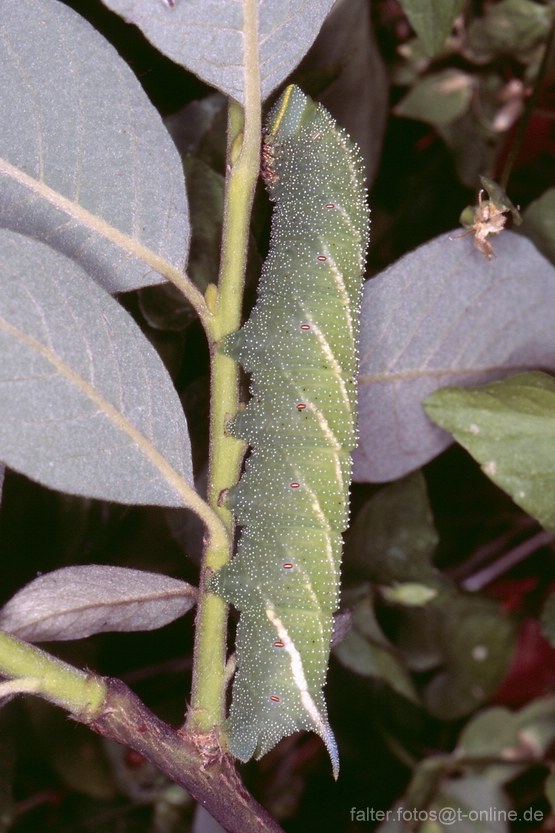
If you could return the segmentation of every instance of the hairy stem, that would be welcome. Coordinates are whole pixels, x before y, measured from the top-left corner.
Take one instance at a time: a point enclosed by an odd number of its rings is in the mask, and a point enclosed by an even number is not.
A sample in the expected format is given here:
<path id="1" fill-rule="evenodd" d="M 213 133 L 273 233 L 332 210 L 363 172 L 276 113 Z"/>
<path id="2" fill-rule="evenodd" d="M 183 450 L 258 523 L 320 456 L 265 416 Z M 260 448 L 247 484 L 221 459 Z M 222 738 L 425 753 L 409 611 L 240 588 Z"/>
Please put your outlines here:
<path id="1" fill-rule="evenodd" d="M 181 734 L 155 716 L 121 681 L 105 678 L 79 670 L 36 647 L 0 631 L 0 676 L 12 678 L 13 682 L 0 684 L 2 696 L 20 693 L 36 694 L 66 709 L 74 719 L 87 725 L 97 732 L 137 751 L 175 782 L 186 788 L 229 833 L 282 833 L 281 829 L 261 806 L 244 790 L 229 758 L 223 755 L 214 739 Z"/>
<path id="2" fill-rule="evenodd" d="M 245 45 L 245 110 L 232 100 L 229 106 L 226 190 L 220 275 L 213 330 L 216 342 L 240 327 L 251 208 L 260 162 L 261 104 L 258 46 L 257 0 L 243 0 Z M 196 621 L 195 658 L 191 707 L 187 717 L 187 729 L 204 733 L 221 724 L 225 715 L 225 659 L 227 606 L 222 599 L 207 591 L 207 582 L 211 574 L 231 558 L 231 547 L 219 547 L 209 543 L 204 556 Z M 222 495 L 237 482 L 245 444 L 226 434 L 226 422 L 236 413 L 239 404 L 237 364 L 217 350 L 217 344 L 211 344 L 211 375 L 210 456 L 208 503 L 217 513 L 232 537 L 233 519 L 229 510 L 222 505 Z"/>
<path id="3" fill-rule="evenodd" d="M 94 717 L 100 711 L 106 695 L 106 687 L 102 679 L 79 670 L 51 656 L 37 647 L 19 640 L 4 632 L 0 632 L 0 676 L 19 679 L 20 687 L 14 686 L 12 690 L 4 693 L 32 692 L 64 708 L 78 719 Z"/>

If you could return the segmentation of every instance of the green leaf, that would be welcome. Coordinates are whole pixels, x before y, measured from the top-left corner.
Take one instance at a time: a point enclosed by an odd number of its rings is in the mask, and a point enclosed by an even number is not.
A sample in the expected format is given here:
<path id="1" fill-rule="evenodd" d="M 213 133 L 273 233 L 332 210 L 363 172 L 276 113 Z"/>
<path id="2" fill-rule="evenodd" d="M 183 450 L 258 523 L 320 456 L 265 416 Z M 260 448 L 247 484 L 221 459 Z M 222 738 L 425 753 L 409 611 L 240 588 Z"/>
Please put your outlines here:
<path id="1" fill-rule="evenodd" d="M 130 317 L 114 299 L 87 276 L 75 263 L 34 239 L 2 229 L 0 241 L 0 458 L 9 466 L 46 485 L 62 491 L 124 503 L 184 506 L 191 497 L 199 501 L 194 491 L 189 438 L 180 400 L 160 358 Z"/>
<path id="2" fill-rule="evenodd" d="M 474 82 L 472 76 L 459 70 L 447 69 L 427 76 L 417 82 L 403 99 L 396 105 L 395 110 L 396 115 L 421 120 L 436 126 L 442 126 L 447 125 L 462 117 L 468 108 L 472 97 Z"/>
<path id="3" fill-rule="evenodd" d="M 411 25 L 420 39 L 428 55 L 432 57 L 441 52 L 452 29 L 454 21 L 464 6 L 464 0 L 399 0 L 407 16 Z"/>
<path id="4" fill-rule="evenodd" d="M 453 833 L 508 833 L 509 829 L 508 812 L 511 806 L 508 796 L 498 784 L 488 779 L 487 771 L 445 780 L 435 797 L 432 806 L 438 814 L 438 819 L 445 821 L 440 829 L 445 832 L 446 828 Z M 441 815 L 451 811 L 454 815 Z"/>
<path id="5" fill-rule="evenodd" d="M 552 645 L 555 646 L 555 592 L 551 592 L 544 604 L 540 620 L 542 632 Z"/>
<path id="6" fill-rule="evenodd" d="M 490 201 L 492 205 L 503 213 L 510 212 L 514 225 L 521 225 L 522 219 L 519 210 L 515 207 L 503 188 L 495 181 L 485 176 L 480 175 L 480 180 L 483 187 L 487 192 Z"/>
<path id="7" fill-rule="evenodd" d="M 555 531 L 555 379 L 541 371 L 514 375 L 502 381 L 472 388 L 446 388 L 435 393 L 426 400 L 424 407 L 431 418 L 444 429 L 451 432 L 457 441 L 480 463 L 485 474 L 512 497 L 516 503 L 540 521 L 547 530 Z"/>
<path id="8" fill-rule="evenodd" d="M 414 702 L 418 702 L 418 697 L 410 677 L 392 646 L 383 633 L 376 619 L 371 598 L 365 598 L 354 609 L 351 629 L 343 640 L 334 649 L 334 654 L 343 665 L 360 676 L 375 678 L 384 682 L 404 697 Z"/>
<path id="9" fill-rule="evenodd" d="M 532 761 L 542 759 L 555 738 L 555 697 L 551 696 L 536 700 L 517 711 L 513 712 L 503 707 L 496 707 L 485 710 L 471 719 L 461 733 L 454 753 L 456 760 L 465 761 L 499 759 L 499 764 L 487 766 L 488 779 L 503 783 L 510 780 Z"/>
<path id="10" fill-rule="evenodd" d="M 443 623 L 441 612 L 433 605 L 422 607 L 402 610 L 396 636 L 396 645 L 409 669 L 415 672 L 429 671 L 440 666 L 443 660 L 443 653 L 439 637 Z"/>
<path id="11" fill-rule="evenodd" d="M 438 590 L 422 584 L 414 582 L 406 582 L 404 583 L 397 583 L 389 587 L 385 587 L 381 588 L 381 594 L 386 601 L 392 604 L 396 604 L 406 606 L 424 606 L 438 595 Z"/>
<path id="12" fill-rule="evenodd" d="M 437 572 L 431 564 L 431 556 L 438 543 L 438 538 L 429 504 L 424 477 L 419 471 L 387 486 L 370 498 L 357 515 L 355 522 L 348 535 L 346 556 L 351 566 L 355 566 L 365 577 L 379 584 L 389 584 L 395 582 L 423 582 L 426 578 L 436 576 Z"/>
<path id="13" fill-rule="evenodd" d="M 448 604 L 443 603 L 445 613 L 441 618 L 439 641 L 443 655 L 444 669 L 438 673 L 425 690 L 425 702 L 431 713 L 442 719 L 456 719 L 472 711 L 487 700 L 495 691 L 504 675 L 514 648 L 515 627 L 513 621 L 506 617 L 496 604 L 487 599 L 462 596 L 452 598 Z"/>
<path id="14" fill-rule="evenodd" d="M 464 728 L 457 743 L 456 756 L 460 758 L 493 757 L 504 757 L 510 760 L 522 743 L 522 731 L 527 733 L 528 745 L 535 748 L 537 757 L 541 757 L 555 738 L 555 696 L 550 696 L 538 699 L 514 712 L 504 707 L 493 707 L 482 712 L 471 719 Z"/>
<path id="15" fill-rule="evenodd" d="M 424 691 L 424 701 L 432 714 L 442 719 L 456 719 L 474 710 L 488 699 L 497 688 L 505 673 L 514 649 L 515 623 L 506 616 L 495 602 L 485 598 L 463 594 L 444 577 L 438 595 L 421 608 L 404 607 L 398 610 L 397 646 L 409 668 L 415 671 L 437 671 Z"/>
<path id="16" fill-rule="evenodd" d="M 473 20 L 468 29 L 468 46 L 481 61 L 490 59 L 497 54 L 508 54 L 514 57 L 519 57 L 535 46 L 547 36 L 552 20 L 552 8 L 548 5 L 543 5 L 533 0 L 501 0 L 502 1 L 489 6 L 484 17 Z"/>
<path id="17" fill-rule="evenodd" d="M 32 725 L 36 752 L 40 754 L 57 775 L 66 788 L 88 796 L 96 802 L 113 800 L 117 794 L 117 790 L 113 775 L 103 750 L 104 740 L 94 734 L 86 727 L 74 721 L 69 727 L 67 717 L 62 711 L 52 708 L 40 698 L 26 698 L 24 706 L 27 719 Z"/>
<path id="18" fill-rule="evenodd" d="M 544 784 L 544 788 L 545 794 L 551 806 L 552 810 L 555 810 L 555 772 L 551 772 L 547 777 Z"/>
<path id="19" fill-rule="evenodd" d="M 161 282 L 160 275 L 143 261 L 136 248 L 141 245 L 181 271 L 184 267 L 188 248 L 188 211 L 180 158 L 161 120 L 138 81 L 116 50 L 84 19 L 62 3 L 51 0 L 20 0 L 3 5 L 0 26 L 0 84 L 2 99 L 2 130 L 0 134 L 0 174 L 2 189 L 0 225 L 45 241 L 80 264 L 94 279 L 113 293 Z"/>
<path id="20" fill-rule="evenodd" d="M 171 3 L 164 0 L 102 0 L 106 6 L 140 28 L 148 40 L 163 54 L 192 71 L 207 83 L 244 104 L 245 89 L 244 50 L 248 42 L 243 13 L 246 6 L 233 0 L 220 0 L 216 3 L 205 0 L 176 0 Z M 258 20 L 262 93 L 265 98 L 283 82 L 300 61 L 316 37 L 333 4 L 333 0 L 302 0 L 292 5 L 281 0 L 266 0 L 259 4 Z"/>
<path id="21" fill-rule="evenodd" d="M 555 264 L 555 188 L 550 188 L 528 206 L 523 215 L 522 233 L 533 241 L 537 247 L 551 262 Z"/>

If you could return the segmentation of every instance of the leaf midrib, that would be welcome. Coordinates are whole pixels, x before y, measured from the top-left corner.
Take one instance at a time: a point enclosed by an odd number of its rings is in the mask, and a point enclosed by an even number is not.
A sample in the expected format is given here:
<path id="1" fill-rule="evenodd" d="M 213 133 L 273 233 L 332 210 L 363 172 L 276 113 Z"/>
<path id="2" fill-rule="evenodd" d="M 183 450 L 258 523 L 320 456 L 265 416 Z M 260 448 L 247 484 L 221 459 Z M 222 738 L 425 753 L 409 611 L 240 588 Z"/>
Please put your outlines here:
<path id="1" fill-rule="evenodd" d="M 98 408 L 116 427 L 130 438 L 150 461 L 160 472 L 166 481 L 179 495 L 186 506 L 190 505 L 191 488 L 183 478 L 170 464 L 147 437 L 140 431 L 110 402 L 92 385 L 84 379 L 70 367 L 53 351 L 31 336 L 0 318 L 0 329 L 43 357 L 54 367 L 61 376 L 65 378 L 78 388 L 83 394 L 95 404 Z"/>

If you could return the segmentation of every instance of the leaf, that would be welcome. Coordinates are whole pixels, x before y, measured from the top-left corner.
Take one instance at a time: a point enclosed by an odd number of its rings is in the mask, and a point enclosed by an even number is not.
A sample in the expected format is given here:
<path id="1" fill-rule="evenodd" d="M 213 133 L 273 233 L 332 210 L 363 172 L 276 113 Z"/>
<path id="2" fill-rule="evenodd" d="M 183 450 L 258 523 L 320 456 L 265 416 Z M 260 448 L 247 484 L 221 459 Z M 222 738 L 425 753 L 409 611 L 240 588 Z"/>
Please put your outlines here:
<path id="1" fill-rule="evenodd" d="M 296 81 L 303 88 L 317 92 L 318 99 L 359 146 L 365 167 L 367 187 L 370 187 L 376 175 L 380 159 L 389 105 L 388 97 L 389 83 L 385 67 L 374 35 L 370 4 L 364 0 L 344 0 L 336 4 L 324 24 L 315 42 L 295 74 Z"/>
<path id="2" fill-rule="evenodd" d="M 544 604 L 540 619 L 542 632 L 552 645 L 555 646 L 555 591 L 552 591 L 548 596 Z"/>
<path id="3" fill-rule="evenodd" d="M 439 636 L 443 623 L 442 611 L 431 605 L 418 608 L 406 609 L 402 610 L 396 636 L 396 645 L 407 667 L 414 672 L 430 671 L 439 667 L 443 660 L 443 651 Z M 450 598 L 443 596 L 441 602 L 445 610 L 451 602 Z"/>
<path id="4" fill-rule="evenodd" d="M 544 783 L 544 791 L 547 798 L 552 809 L 552 811 L 555 810 L 555 772 L 550 772 L 546 779 Z"/>
<path id="5" fill-rule="evenodd" d="M 522 236 L 506 231 L 495 241 L 495 257 L 488 263 L 469 240 L 451 239 L 447 233 L 412 251 L 365 285 L 361 322 L 359 398 L 360 445 L 355 452 L 355 481 L 393 480 L 429 461 L 451 443 L 451 438 L 428 419 L 420 403 L 435 390 L 450 384 L 473 385 L 529 368 L 555 366 L 555 331 L 552 312 L 555 305 L 555 268 Z"/>
<path id="6" fill-rule="evenodd" d="M 410 785 L 402 799 L 387 811 L 375 811 L 371 808 L 354 812 L 354 819 L 359 821 L 380 820 L 379 812 L 385 820 L 376 829 L 378 833 L 403 833 L 414 829 L 421 833 L 444 833 L 448 830 L 454 833 L 508 833 L 509 827 L 507 821 L 510 806 L 505 792 L 495 783 L 488 781 L 487 775 L 481 772 L 477 775 L 461 774 L 453 778 L 444 778 L 433 766 L 434 758 L 425 758 L 416 768 Z M 421 790 L 415 790 L 413 783 L 418 778 Z M 369 811 L 374 815 L 364 816 Z"/>
<path id="7" fill-rule="evenodd" d="M 537 699 L 514 713 L 503 707 L 494 707 L 486 710 L 473 717 L 465 726 L 459 738 L 455 752 L 456 758 L 463 760 L 467 758 L 500 758 L 509 761 L 530 758 L 541 759 L 555 738 L 555 698 L 551 696 Z M 508 777 L 515 775 L 513 770 Z"/>
<path id="8" fill-rule="evenodd" d="M 62 789 L 75 791 L 97 802 L 106 802 L 117 798 L 119 791 L 103 750 L 104 739 L 97 735 L 91 733 L 90 729 L 74 721 L 68 724 L 67 716 L 60 709 L 52 709 L 48 703 L 37 697 L 31 698 L 27 697 L 24 704 L 26 720 L 30 722 L 33 732 L 33 740 L 41 751 L 50 768 L 56 775 Z"/>
<path id="9" fill-rule="evenodd" d="M 549 188 L 539 198 L 531 203 L 523 214 L 523 221 L 521 232 L 535 243 L 537 247 L 551 262 L 555 264 L 555 188 Z"/>
<path id="10" fill-rule="evenodd" d="M 186 505 L 194 493 L 189 440 L 185 418 L 176 391 L 159 357 L 127 313 L 107 293 L 87 277 L 77 265 L 40 242 L 5 230 L 0 233 L 0 457 L 7 465 L 48 486 L 66 492 L 130 504 Z"/>
<path id="11" fill-rule="evenodd" d="M 365 597 L 354 609 L 352 619 L 352 627 L 346 636 L 333 650 L 336 657 L 343 665 L 358 675 L 375 678 L 386 683 L 398 693 L 414 702 L 418 702 L 418 697 L 410 676 L 397 655 L 394 648 L 385 637 L 376 619 L 371 599 Z"/>
<path id="12" fill-rule="evenodd" d="M 441 52 L 452 29 L 455 19 L 462 10 L 465 0 L 399 0 L 411 25 L 420 39 L 428 55 L 432 57 Z"/>
<path id="13" fill-rule="evenodd" d="M 29 642 L 80 639 L 97 633 L 114 631 L 123 632 L 155 630 L 184 615 L 196 602 L 196 589 L 185 582 L 164 575 L 122 567 L 102 565 L 82 565 L 67 567 L 39 576 L 15 594 L 0 610 L 0 629 Z"/>
<path id="14" fill-rule="evenodd" d="M 427 76 L 417 82 L 407 94 L 395 107 L 395 115 L 421 120 L 436 126 L 442 126 L 450 124 L 461 117 L 467 110 L 471 101 L 475 82 L 470 74 L 454 69 L 446 69 Z"/>
<path id="15" fill-rule="evenodd" d="M 389 587 L 381 588 L 382 597 L 389 603 L 412 607 L 418 607 L 423 606 L 438 596 L 438 590 L 423 584 L 415 582 L 406 582 L 404 583 L 396 583 Z"/>
<path id="16" fill-rule="evenodd" d="M 518 208 L 514 205 L 501 185 L 488 177 L 480 175 L 480 182 L 488 195 L 489 201 L 496 209 L 503 213 L 511 213 L 513 224 L 519 225 L 523 222 Z"/>
<path id="17" fill-rule="evenodd" d="M 435 576 L 437 572 L 431 563 L 431 558 L 439 540 L 434 525 L 424 478 L 419 471 L 402 480 L 386 486 L 368 500 L 357 514 L 354 524 L 348 534 L 346 560 L 368 579 L 378 584 L 388 584 L 396 582 L 422 582 Z"/>
<path id="18" fill-rule="evenodd" d="M 530 372 L 516 375 L 487 385 L 470 388 L 446 388 L 435 393 L 425 403 L 426 411 L 434 421 L 453 434 L 455 438 L 480 464 L 485 474 L 512 497 L 515 502 L 538 520 L 548 531 L 555 531 L 555 379 L 542 372 Z"/>
<path id="19" fill-rule="evenodd" d="M 499 760 L 499 764 L 491 763 L 487 766 L 487 779 L 502 784 L 512 781 L 517 775 L 536 761 L 541 762 L 555 739 L 555 697 L 545 697 L 534 700 L 516 712 L 500 707 L 491 708 L 481 712 L 472 718 L 465 726 L 459 738 L 454 754 L 455 760 L 462 761 Z"/>
<path id="20" fill-rule="evenodd" d="M 465 775 L 448 779 L 443 782 L 434 799 L 433 806 L 444 826 L 439 826 L 438 833 L 447 828 L 454 833 L 508 833 L 509 829 L 508 815 L 511 805 L 507 795 L 500 786 L 488 778 L 488 770 L 472 775 Z"/>
<path id="21" fill-rule="evenodd" d="M 440 612 L 441 631 L 438 636 L 444 660 L 444 670 L 438 673 L 425 689 L 424 698 L 427 707 L 434 716 L 446 720 L 459 719 L 489 699 L 501 682 L 514 648 L 515 630 L 514 623 L 489 599 L 461 596 L 438 600 L 444 610 Z M 419 611 L 425 611 L 434 605 L 433 601 Z"/>
<path id="22" fill-rule="evenodd" d="M 0 135 L 0 176 L 1 180 L 0 221 L 3 226 L 45 241 L 79 263 L 91 276 L 111 292 L 129 290 L 163 280 L 141 257 L 135 247 L 142 246 L 182 271 L 188 250 L 188 214 L 181 161 L 166 129 L 133 73 L 115 50 L 89 23 L 64 4 L 50 0 L 20 0 L 4 5 L 0 25 L 0 88 L 2 92 L 2 131 Z M 113 231 L 127 236 L 113 243 Z"/>
<path id="23" fill-rule="evenodd" d="M 134 23 L 157 49 L 177 63 L 194 72 L 199 78 L 243 104 L 245 100 L 244 48 L 247 36 L 243 15 L 246 4 L 235 0 L 220 0 L 214 3 L 203 0 L 173 0 L 172 4 L 165 0 L 103 0 L 104 4 L 129 22 Z M 293 4 L 277 0 L 258 0 L 258 23 L 262 95 L 264 99 L 283 82 L 299 62 L 315 39 L 324 20 L 333 4 L 333 0 L 298 0 Z"/>
<path id="24" fill-rule="evenodd" d="M 534 0 L 500 0 L 502 1 L 488 7 L 485 15 L 472 21 L 467 31 L 468 46 L 480 62 L 493 59 L 497 54 L 506 55 L 528 62 L 526 54 L 528 50 L 532 49 L 547 36 L 552 22 L 552 12 L 548 5 L 542 5 Z"/>

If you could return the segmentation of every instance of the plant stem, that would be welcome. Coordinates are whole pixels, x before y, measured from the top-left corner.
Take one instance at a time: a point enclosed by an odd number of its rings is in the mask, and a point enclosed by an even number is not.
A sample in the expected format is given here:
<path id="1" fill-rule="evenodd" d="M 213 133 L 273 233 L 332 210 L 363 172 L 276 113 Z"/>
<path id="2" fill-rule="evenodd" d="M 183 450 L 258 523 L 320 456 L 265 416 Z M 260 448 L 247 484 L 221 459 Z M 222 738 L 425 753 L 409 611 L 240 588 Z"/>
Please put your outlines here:
<path id="1" fill-rule="evenodd" d="M 234 101 L 230 102 L 228 123 L 227 174 L 220 275 L 213 330 L 216 342 L 240 327 L 252 201 L 260 164 L 261 104 L 258 44 L 258 0 L 243 0 L 245 59 L 245 110 Z M 231 547 L 219 547 L 209 543 L 206 549 L 202 569 L 197 610 L 191 709 L 187 716 L 187 729 L 197 732 L 208 732 L 215 726 L 221 725 L 225 715 L 225 658 L 227 607 L 223 600 L 207 590 L 207 583 L 212 573 L 226 563 L 231 557 Z M 245 447 L 243 443 L 226 433 L 226 424 L 239 408 L 238 369 L 236 362 L 219 352 L 216 344 L 211 344 L 211 375 L 210 456 L 208 502 L 229 531 L 232 541 L 233 521 L 231 513 L 222 503 L 221 497 L 237 482 Z"/>
<path id="2" fill-rule="evenodd" d="M 13 685 L 4 682 L 4 695 L 23 692 L 36 694 L 64 708 L 77 720 L 103 735 L 139 752 L 167 776 L 187 789 L 229 833 L 284 833 L 269 815 L 243 788 L 230 759 L 222 754 L 214 739 L 197 738 L 181 734 L 155 716 L 121 681 L 105 678 L 76 669 L 36 647 L 0 631 L 0 676 L 13 678 Z"/>
<path id="3" fill-rule="evenodd" d="M 30 691 L 64 708 L 77 718 L 87 717 L 92 719 L 100 711 L 106 697 L 106 687 L 102 679 L 79 670 L 51 656 L 40 649 L 0 631 L 0 675 L 11 678 L 23 678 L 21 690 Z"/>

